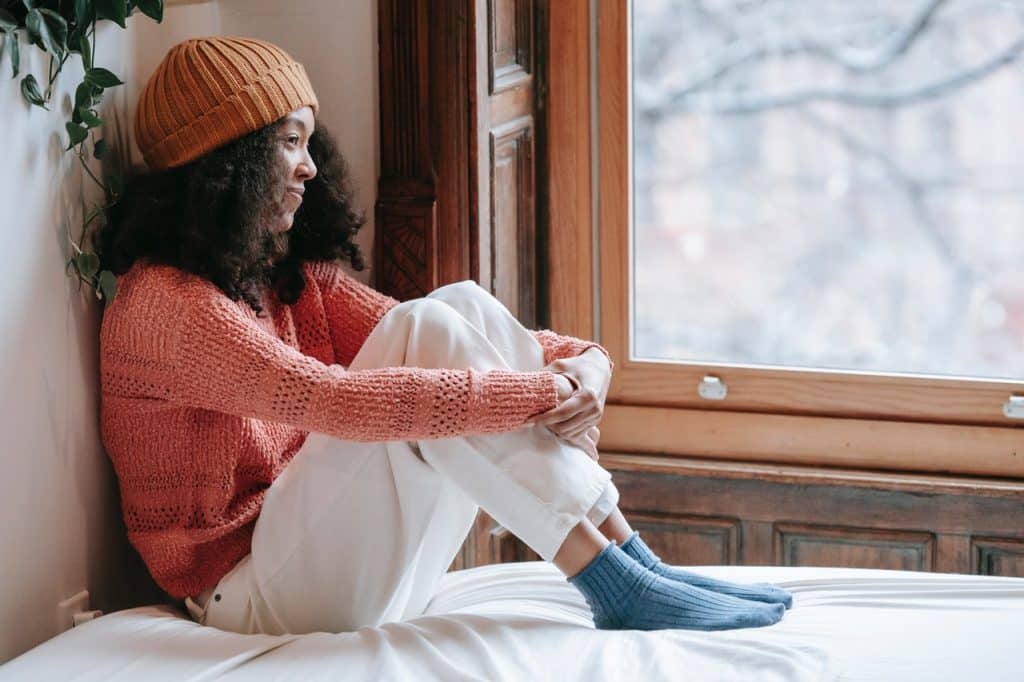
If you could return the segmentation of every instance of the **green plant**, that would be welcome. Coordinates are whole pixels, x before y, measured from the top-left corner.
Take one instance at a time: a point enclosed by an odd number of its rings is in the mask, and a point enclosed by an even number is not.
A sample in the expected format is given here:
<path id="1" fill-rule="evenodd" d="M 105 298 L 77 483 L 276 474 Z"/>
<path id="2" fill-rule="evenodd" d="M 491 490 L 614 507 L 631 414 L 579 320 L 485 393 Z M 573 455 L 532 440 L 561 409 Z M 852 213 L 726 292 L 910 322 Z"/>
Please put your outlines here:
<path id="1" fill-rule="evenodd" d="M 74 251 L 66 266 L 66 272 L 72 268 L 79 280 L 93 287 L 97 297 L 109 304 L 116 292 L 116 281 L 112 272 L 100 269 L 100 258 L 85 247 L 85 237 L 93 223 L 106 219 L 107 211 L 118 199 L 122 190 L 122 177 L 112 174 L 100 179 L 89 169 L 86 145 L 91 145 L 92 158 L 102 159 L 107 149 L 106 138 L 97 136 L 105 124 L 99 115 L 99 106 L 106 90 L 123 83 L 111 70 L 94 65 L 96 22 L 103 20 L 111 20 L 126 29 L 126 18 L 136 9 L 159 23 L 163 15 L 163 0 L 0 0 L 0 33 L 4 34 L 0 48 L 0 60 L 10 50 L 12 78 L 17 78 L 21 70 L 19 32 L 25 32 L 30 43 L 49 54 L 48 78 L 44 90 L 33 74 L 23 75 L 20 84 L 21 94 L 30 104 L 47 109 L 57 77 L 72 54 L 79 54 L 85 75 L 75 90 L 71 119 L 64 125 L 69 138 L 66 151 L 74 151 L 86 175 L 102 189 L 105 202 L 96 206 L 84 216 L 81 235 L 77 242 L 68 235 Z"/>

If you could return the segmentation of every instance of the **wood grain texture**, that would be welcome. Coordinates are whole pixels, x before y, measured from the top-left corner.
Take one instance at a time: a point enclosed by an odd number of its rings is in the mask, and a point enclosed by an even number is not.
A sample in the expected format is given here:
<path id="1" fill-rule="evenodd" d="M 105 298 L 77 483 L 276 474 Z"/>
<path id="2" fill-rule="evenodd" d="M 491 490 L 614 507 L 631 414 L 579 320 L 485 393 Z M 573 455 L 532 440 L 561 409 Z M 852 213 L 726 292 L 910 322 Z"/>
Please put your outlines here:
<path id="1" fill-rule="evenodd" d="M 1014 478 L 1024 478 L 1024 429 L 1014 428 L 764 414 L 758 414 L 617 405 L 607 405 L 602 426 L 602 447 L 619 452 L 669 454 L 753 461 L 965 474 Z"/>
<path id="2" fill-rule="evenodd" d="M 478 50 L 474 116 L 477 202 L 474 206 L 481 227 L 476 253 L 478 258 L 480 281 L 527 327 L 536 327 L 540 321 L 537 303 L 539 211 L 535 188 L 538 174 L 536 144 L 542 120 L 539 116 L 534 67 L 538 60 L 537 50 L 544 43 L 535 36 L 538 7 L 533 0 L 475 0 L 476 44 Z"/>
<path id="3" fill-rule="evenodd" d="M 543 89 L 548 130 L 546 191 L 548 236 L 547 245 L 548 285 L 544 291 L 550 313 L 549 324 L 553 330 L 583 338 L 595 338 L 593 257 L 594 253 L 592 197 L 591 190 L 592 156 L 591 151 L 590 2 L 552 2 L 549 6 L 549 34 L 546 85 Z"/>
<path id="4" fill-rule="evenodd" d="M 926 532 L 856 528 L 833 525 L 823 526 L 814 524 L 780 523 L 774 525 L 774 564 L 786 566 L 837 566 L 880 569 L 929 571 L 933 569 L 935 535 Z"/>
<path id="5" fill-rule="evenodd" d="M 1017 539 L 982 537 L 971 537 L 972 557 L 972 572 L 983 575 L 992 575 L 1013 577 L 1024 576 L 1024 539 Z"/>
<path id="6" fill-rule="evenodd" d="M 741 554 L 740 549 L 741 528 L 739 519 L 685 515 L 635 513 L 630 515 L 629 521 L 633 528 L 641 533 L 647 545 L 659 555 L 677 557 L 678 562 L 688 565 L 726 565 L 738 563 Z"/>
<path id="7" fill-rule="evenodd" d="M 811 565 L 1024 575 L 1024 482 L 990 479 L 945 479 L 945 486 L 920 476 L 809 467 L 753 465 L 741 462 L 702 463 L 698 460 L 607 455 L 600 460 L 611 473 L 621 495 L 620 504 L 627 519 L 658 519 L 661 533 L 671 533 L 671 519 L 681 519 L 679 532 L 688 533 L 692 518 L 737 518 L 737 550 L 735 563 L 754 565 Z M 692 562 L 692 554 L 684 547 L 663 544 L 667 560 L 683 564 Z"/>

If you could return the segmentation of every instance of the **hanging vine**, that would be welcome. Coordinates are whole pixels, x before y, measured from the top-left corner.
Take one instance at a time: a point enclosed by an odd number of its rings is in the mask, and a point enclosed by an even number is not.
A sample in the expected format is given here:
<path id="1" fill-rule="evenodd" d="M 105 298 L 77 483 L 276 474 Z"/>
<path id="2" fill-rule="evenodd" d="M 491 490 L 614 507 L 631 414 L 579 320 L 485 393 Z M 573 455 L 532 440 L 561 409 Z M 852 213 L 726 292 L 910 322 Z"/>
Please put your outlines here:
<path id="1" fill-rule="evenodd" d="M 0 48 L 0 60 L 9 51 L 13 79 L 21 75 L 20 34 L 26 34 L 28 42 L 50 55 L 45 88 L 32 73 L 21 76 L 20 89 L 25 101 L 48 110 L 55 82 L 71 55 L 79 55 L 85 74 L 75 90 L 71 118 L 64 126 L 69 139 L 66 149 L 76 155 L 84 172 L 103 192 L 104 202 L 93 207 L 84 217 L 79 240 L 68 237 L 74 252 L 66 265 L 67 273 L 72 269 L 79 280 L 91 286 L 97 297 L 109 304 L 116 292 L 116 279 L 112 272 L 100 269 L 100 259 L 84 243 L 90 228 L 106 219 L 108 209 L 116 203 L 122 191 L 123 181 L 120 175 L 110 174 L 100 179 L 89 167 L 90 156 L 100 161 L 107 151 L 107 142 L 102 133 L 104 123 L 98 112 L 105 91 L 124 83 L 112 72 L 93 63 L 96 41 L 96 23 L 105 19 L 126 29 L 126 19 L 135 9 L 158 22 L 162 21 L 164 0 L 0 0 L 0 32 L 4 36 Z"/>

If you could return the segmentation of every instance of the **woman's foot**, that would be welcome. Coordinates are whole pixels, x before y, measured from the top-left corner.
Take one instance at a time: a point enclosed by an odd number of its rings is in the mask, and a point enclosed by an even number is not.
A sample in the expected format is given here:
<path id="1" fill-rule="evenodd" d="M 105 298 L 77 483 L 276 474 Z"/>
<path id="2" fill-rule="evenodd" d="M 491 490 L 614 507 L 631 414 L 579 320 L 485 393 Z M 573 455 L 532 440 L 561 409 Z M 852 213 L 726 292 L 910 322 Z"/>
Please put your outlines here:
<path id="1" fill-rule="evenodd" d="M 776 604 L 781 604 L 788 610 L 792 605 L 792 594 L 782 589 L 765 583 L 749 584 L 738 584 L 687 571 L 664 563 L 642 540 L 636 531 L 622 544 L 622 551 L 650 571 L 669 580 L 725 595 L 747 600 Z"/>
<path id="2" fill-rule="evenodd" d="M 596 627 L 600 629 L 629 629 L 646 630 L 669 629 L 718 630 L 772 625 L 781 619 L 785 610 L 782 605 L 752 602 L 673 581 L 653 573 L 627 555 L 612 541 L 580 572 L 568 579 L 584 596 L 593 613 Z"/>

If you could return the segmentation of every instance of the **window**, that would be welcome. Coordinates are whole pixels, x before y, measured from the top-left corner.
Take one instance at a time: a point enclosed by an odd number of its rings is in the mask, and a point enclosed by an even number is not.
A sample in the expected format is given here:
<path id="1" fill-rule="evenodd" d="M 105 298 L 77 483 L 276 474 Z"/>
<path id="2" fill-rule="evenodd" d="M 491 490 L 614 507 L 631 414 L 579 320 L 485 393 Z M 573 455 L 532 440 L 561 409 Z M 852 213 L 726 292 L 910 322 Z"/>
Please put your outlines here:
<path id="1" fill-rule="evenodd" d="M 575 333 L 587 333 L 589 289 L 578 286 L 589 277 L 598 284 L 596 329 L 618 363 L 602 443 L 613 450 L 998 475 L 1024 475 L 1024 422 L 1009 417 L 1024 387 L 1024 153 L 1013 125 L 1024 114 L 1023 77 L 1012 65 L 1024 49 L 1024 25 L 1011 3 L 867 2 L 604 0 L 596 4 L 596 49 L 578 38 L 591 18 L 584 10 L 552 8 L 552 29 L 574 38 L 551 47 L 551 85 L 555 93 L 573 77 L 570 95 L 551 101 L 552 179 L 570 174 L 552 194 L 551 224 L 573 223 L 572 238 L 552 229 L 552 321 Z M 598 225 L 599 269 L 584 267 L 591 226 L 584 208 L 592 196 Z M 586 101 L 579 91 L 594 67 L 594 128 L 572 108 Z M 596 142 L 596 183 L 583 187 L 594 166 L 579 135 Z"/>
<path id="2" fill-rule="evenodd" d="M 633 2 L 631 56 L 633 205 L 632 326 L 635 356 L 642 358 L 1018 379 L 1024 368 L 1024 137 L 1012 133 L 1024 118 L 1024 73 L 1014 65 L 1024 49 L 1024 23 L 1017 7 L 1003 3 L 798 1 L 757 2 L 680 0 Z"/>

